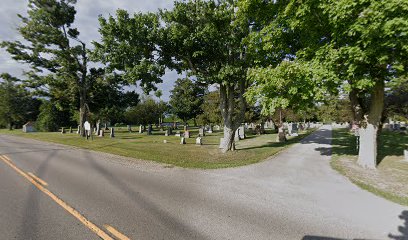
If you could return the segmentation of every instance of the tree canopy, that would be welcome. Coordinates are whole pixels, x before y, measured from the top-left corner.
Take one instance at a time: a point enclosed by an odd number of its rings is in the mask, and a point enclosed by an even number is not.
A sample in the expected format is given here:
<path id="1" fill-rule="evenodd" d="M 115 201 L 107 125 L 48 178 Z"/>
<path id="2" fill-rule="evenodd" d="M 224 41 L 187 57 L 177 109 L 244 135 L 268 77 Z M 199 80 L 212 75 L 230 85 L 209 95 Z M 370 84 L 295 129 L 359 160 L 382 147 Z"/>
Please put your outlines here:
<path id="1" fill-rule="evenodd" d="M 171 90 L 171 94 L 169 103 L 171 107 L 171 111 L 182 120 L 186 122 L 190 119 L 195 118 L 202 112 L 201 108 L 200 108 L 204 101 L 205 88 L 198 85 L 188 78 L 180 78 L 176 80 L 173 90 Z"/>

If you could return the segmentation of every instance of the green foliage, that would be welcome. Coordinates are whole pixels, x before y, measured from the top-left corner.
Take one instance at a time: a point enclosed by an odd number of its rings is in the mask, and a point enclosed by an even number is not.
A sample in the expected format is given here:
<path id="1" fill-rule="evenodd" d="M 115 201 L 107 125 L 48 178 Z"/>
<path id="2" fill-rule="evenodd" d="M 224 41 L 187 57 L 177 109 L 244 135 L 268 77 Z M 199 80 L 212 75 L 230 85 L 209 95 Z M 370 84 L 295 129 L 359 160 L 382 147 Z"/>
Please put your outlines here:
<path id="1" fill-rule="evenodd" d="M 76 0 L 30 0 L 28 4 L 28 9 L 26 17 L 19 15 L 22 23 L 18 30 L 24 41 L 7 41 L 1 42 L 0 46 L 6 49 L 16 61 L 29 64 L 30 70 L 26 73 L 27 79 L 24 84 L 33 89 L 33 93 L 37 95 L 46 97 L 52 101 L 58 111 L 67 111 L 74 112 L 79 107 L 80 111 L 79 118 L 80 125 L 84 123 L 90 114 L 90 109 L 88 99 L 93 82 L 104 72 L 100 69 L 93 69 L 88 67 L 88 63 L 89 59 L 86 44 L 79 39 L 79 31 L 73 27 L 76 11 L 74 5 Z M 54 117 L 44 117 L 45 112 L 40 120 L 44 122 L 52 122 Z M 54 125 L 44 123 L 43 129 L 55 129 Z M 83 127 L 80 135 L 84 136 Z M 69 115 L 66 119 L 70 119 Z M 117 80 L 118 78 L 111 77 Z"/>
<path id="2" fill-rule="evenodd" d="M 262 114 L 266 116 L 274 113 L 278 109 L 283 109 L 290 108 L 296 111 L 299 110 L 305 109 L 313 105 L 314 101 L 320 100 L 325 97 L 325 93 L 324 82 L 319 71 L 323 71 L 323 70 L 310 64 L 299 61 L 284 61 L 275 67 L 263 67 L 250 69 L 248 72 L 248 78 L 252 80 L 253 84 L 248 90 L 246 94 L 247 99 L 254 103 L 258 103 L 262 110 Z"/>
<path id="3" fill-rule="evenodd" d="M 162 82 L 161 77 L 164 73 L 165 68 L 158 61 L 157 56 L 159 52 L 157 44 L 157 40 L 160 23 L 157 15 L 150 13 L 135 13 L 132 18 L 125 10 L 117 10 L 116 17 L 110 16 L 109 18 L 99 17 L 100 26 L 99 31 L 101 35 L 101 42 L 93 42 L 95 48 L 93 54 L 93 59 L 100 61 L 105 64 L 107 72 L 112 74 L 119 75 L 129 84 L 135 84 L 140 80 L 140 85 L 147 93 L 151 90 L 156 90 L 155 83 Z"/>
<path id="4" fill-rule="evenodd" d="M 201 108 L 200 108 L 204 101 L 205 88 L 202 87 L 195 83 L 191 80 L 187 78 L 183 78 L 181 79 L 177 79 L 175 83 L 174 87 L 171 93 L 169 104 L 170 104 L 172 113 L 176 114 L 177 116 L 185 122 L 190 119 L 197 117 L 197 115 L 201 113 Z"/>
<path id="5" fill-rule="evenodd" d="M 124 91 L 121 85 L 118 84 L 118 80 L 109 76 L 105 75 L 103 69 L 99 69 L 98 72 L 91 71 L 90 77 L 92 77 L 91 84 L 89 90 L 89 99 L 88 99 L 90 108 L 94 110 L 92 116 L 94 122 L 99 121 L 108 122 L 117 122 L 123 120 L 123 112 L 129 107 L 137 105 L 139 101 L 139 95 L 134 91 Z"/>
<path id="6" fill-rule="evenodd" d="M 322 11 L 328 15 L 328 27 L 331 31 L 331 41 L 317 52 L 316 56 L 327 66 L 336 72 L 339 77 L 348 80 L 349 88 L 357 89 L 368 94 L 378 81 L 394 81 L 396 76 L 407 74 L 407 60 L 405 56 L 408 52 L 407 46 L 408 42 L 408 3 L 404 1 L 389 0 L 385 1 L 373 1 L 361 0 L 357 1 L 344 0 L 340 1 L 330 1 L 326 4 L 321 5 Z"/>
<path id="7" fill-rule="evenodd" d="M 65 110 L 60 110 L 50 101 L 44 100 L 40 108 L 40 114 L 39 114 L 35 125 L 36 129 L 40 131 L 51 132 L 58 131 L 60 127 L 66 127 L 71 126 L 74 124 L 73 123 L 70 119 L 70 112 Z"/>
<path id="8" fill-rule="evenodd" d="M 243 27 L 235 23 L 234 4 L 232 1 L 176 1 L 172 10 L 161 11 L 160 15 L 165 25 L 160 32 L 160 44 L 162 59 L 166 66 L 179 72 L 187 71 L 196 76 L 198 81 L 209 85 L 214 83 L 225 84 L 237 84 L 238 79 L 242 79 L 244 75 L 249 62 L 245 57 L 245 50 L 242 40 L 248 34 L 249 28 Z"/>
<path id="9" fill-rule="evenodd" d="M 167 106 L 163 101 L 157 102 L 155 101 L 151 98 L 145 98 L 147 99 L 142 99 L 142 101 L 137 105 L 128 109 L 125 113 L 125 117 L 126 121 L 130 124 L 138 124 L 145 125 L 149 124 L 158 123 L 160 118 L 162 117 L 162 115 L 166 110 Z"/>
<path id="10" fill-rule="evenodd" d="M 398 84 L 391 86 L 390 85 L 390 89 L 386 92 L 385 106 L 386 104 L 385 111 L 385 116 L 396 120 L 403 121 L 408 121 L 408 79 L 404 79 L 406 80 L 401 80 Z"/>
<path id="11" fill-rule="evenodd" d="M 0 126 L 7 126 L 11 129 L 15 125 L 19 126 L 23 125 L 26 121 L 35 120 L 38 113 L 39 101 L 31 97 L 29 92 L 20 84 L 21 80 L 13 77 L 8 74 L 3 74 L 0 76 L 3 81 L 4 82 L 0 82 Z"/>
<path id="12" fill-rule="evenodd" d="M 222 117 L 220 109 L 220 101 L 219 90 L 215 91 L 213 91 L 205 94 L 204 96 L 204 100 L 201 106 L 202 113 L 197 116 L 197 121 L 198 119 L 199 124 L 205 125 L 210 124 L 221 124 L 222 122 Z"/>
<path id="13" fill-rule="evenodd" d="M 86 61 L 83 55 L 85 50 L 82 45 L 71 46 L 72 41 L 69 39 L 77 39 L 79 33 L 76 28 L 72 28 L 76 12 L 73 5 L 76 2 L 72 0 L 67 1 L 49 0 L 51 1 L 34 0 L 30 0 L 28 7 L 27 16 L 23 16 L 19 15 L 23 24 L 17 29 L 24 39 L 24 43 L 19 41 L 11 42 L 2 42 L 0 47 L 4 47 L 12 56 L 17 61 L 30 64 L 30 70 L 27 74 L 28 79 L 26 85 L 36 89 L 38 94 L 48 96 L 53 96 L 55 101 L 61 98 L 69 98 L 78 91 L 77 84 L 83 73 L 83 69 L 84 65 L 82 61 Z"/>
<path id="14" fill-rule="evenodd" d="M 328 97 L 330 98 L 326 99 L 325 103 L 317 107 L 316 112 L 316 117 L 319 121 L 326 122 L 351 122 L 355 119 L 353 119 L 353 114 L 351 110 L 350 100 L 346 99 L 340 99 L 337 97 Z"/>

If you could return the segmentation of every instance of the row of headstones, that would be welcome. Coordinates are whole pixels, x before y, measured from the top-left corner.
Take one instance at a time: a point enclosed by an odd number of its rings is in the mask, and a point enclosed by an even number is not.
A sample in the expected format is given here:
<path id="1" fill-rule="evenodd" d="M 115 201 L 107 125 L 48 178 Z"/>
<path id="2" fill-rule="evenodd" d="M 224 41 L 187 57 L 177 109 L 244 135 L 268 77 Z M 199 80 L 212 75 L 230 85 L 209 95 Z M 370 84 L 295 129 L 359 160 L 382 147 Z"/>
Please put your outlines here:
<path id="1" fill-rule="evenodd" d="M 322 123 L 318 122 L 316 123 L 312 122 L 302 123 L 290 123 L 284 122 L 286 123 L 283 123 L 285 129 L 288 129 L 289 131 L 290 132 L 297 133 L 298 128 L 300 130 L 302 130 L 312 128 L 314 128 L 322 126 Z M 245 129 L 256 129 L 263 125 L 261 125 L 253 123 L 245 123 L 244 125 Z M 272 122 L 265 122 L 263 126 L 264 129 L 275 129 L 278 127 Z"/>
<path id="2" fill-rule="evenodd" d="M 199 134 L 197 138 L 196 139 L 196 145 L 202 145 L 203 143 L 203 137 L 204 137 L 206 132 L 209 133 L 213 133 L 213 130 L 212 126 L 208 126 L 210 127 L 203 127 L 199 128 Z M 190 138 L 190 131 L 188 130 L 188 126 L 185 126 L 183 136 L 178 130 L 175 135 L 175 136 L 180 137 L 180 144 L 186 144 L 186 139 L 189 138 Z M 165 132 L 165 136 L 168 136 L 172 134 L 172 128 L 168 128 Z M 163 141 L 167 142 L 166 140 Z"/>
<path id="3" fill-rule="evenodd" d="M 406 123 L 407 122 L 396 121 L 390 120 L 389 123 L 385 123 L 383 126 L 383 128 L 390 131 L 394 131 L 403 133 L 408 134 L 408 127 Z M 405 149 L 404 152 L 404 160 L 407 161 L 408 161 L 408 149 Z"/>
<path id="4" fill-rule="evenodd" d="M 390 121 L 390 123 L 386 123 L 383 125 L 383 129 L 394 131 L 399 131 L 406 130 L 407 128 L 407 124 L 404 122 L 396 122 Z"/>
<path id="5" fill-rule="evenodd" d="M 346 122 L 342 122 L 344 123 L 333 123 L 331 124 L 333 128 L 349 128 L 351 127 L 350 123 Z"/>
<path id="6" fill-rule="evenodd" d="M 204 136 L 204 132 L 211 133 L 213 133 L 213 130 L 219 131 L 222 128 L 218 125 L 215 125 L 214 127 L 210 125 L 203 128 L 201 128 L 198 130 L 203 132 L 199 135 Z M 172 127 L 168 127 L 165 131 L 165 135 L 167 136 L 172 135 L 173 128 Z M 151 135 L 152 133 L 152 126 L 153 125 L 149 124 L 147 130 L 147 135 Z M 139 132 L 140 134 L 144 132 L 144 127 L 145 126 L 141 125 L 139 127 Z M 128 125 L 127 128 L 129 132 L 132 132 L 131 125 Z M 186 125 L 184 128 L 185 133 L 187 130 L 188 132 L 188 128 Z"/>
<path id="7" fill-rule="evenodd" d="M 246 138 L 244 126 L 240 126 L 236 131 L 235 133 L 234 140 L 237 141 L 241 140 Z M 204 135 L 205 137 L 205 128 L 200 128 L 199 131 L 199 135 L 196 139 L 196 144 L 198 145 L 202 145 L 202 140 Z M 184 132 L 184 136 L 181 136 L 180 132 L 175 135 L 181 137 L 180 144 L 186 144 L 185 139 L 190 137 L 189 132 L 188 130 Z M 223 144 L 224 138 L 220 138 L 220 148 L 222 148 Z M 211 133 L 212 133 L 212 129 L 210 129 L 206 132 Z"/>
<path id="8" fill-rule="evenodd" d="M 85 127 L 85 132 L 87 137 L 90 137 L 92 132 L 98 136 L 100 137 L 104 137 L 104 133 L 105 131 L 104 129 L 100 129 L 97 124 L 97 128 L 90 128 L 90 124 L 87 122 L 86 121 L 84 125 Z M 110 136 L 111 138 L 115 137 L 114 129 L 112 126 L 110 129 Z M 76 134 L 80 134 L 81 130 L 81 126 L 79 124 L 76 133 Z M 65 134 L 66 132 L 65 128 L 63 127 L 62 126 L 61 133 L 61 134 Z M 72 127 L 69 128 L 69 133 L 73 133 Z"/>

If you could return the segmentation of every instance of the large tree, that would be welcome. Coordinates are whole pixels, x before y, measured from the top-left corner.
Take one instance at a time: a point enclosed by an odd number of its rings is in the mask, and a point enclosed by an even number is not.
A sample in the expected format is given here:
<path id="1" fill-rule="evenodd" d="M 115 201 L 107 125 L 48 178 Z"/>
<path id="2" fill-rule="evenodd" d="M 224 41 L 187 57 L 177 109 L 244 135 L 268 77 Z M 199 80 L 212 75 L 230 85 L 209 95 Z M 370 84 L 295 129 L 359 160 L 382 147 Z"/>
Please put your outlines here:
<path id="1" fill-rule="evenodd" d="M 384 108 L 384 94 L 386 82 L 398 82 L 408 71 L 408 62 L 406 57 L 408 53 L 408 9 L 408 2 L 391 0 L 381 1 L 367 1 L 363 0 L 355 1 L 343 0 L 341 1 L 329 1 L 321 6 L 322 10 L 328 17 L 328 22 L 331 32 L 330 41 L 318 50 L 315 58 L 329 69 L 336 73 L 337 77 L 345 82 L 344 87 L 349 93 L 351 103 L 353 107 L 355 118 L 360 124 L 360 141 L 358 163 L 362 166 L 368 168 L 375 168 L 377 164 L 377 137 Z"/>
<path id="2" fill-rule="evenodd" d="M 249 83 L 244 75 L 251 62 L 246 53 L 246 47 L 243 41 L 250 29 L 247 23 L 237 21 L 235 12 L 236 6 L 236 1 L 193 0 L 189 1 L 176 1 L 172 10 L 161 11 L 160 15 L 164 25 L 159 43 L 163 62 L 168 68 L 176 70 L 180 73 L 184 71 L 196 77 L 197 82 L 207 85 L 218 84 L 220 94 L 220 107 L 224 125 L 224 131 L 223 152 L 234 150 L 234 133 L 243 121 L 247 104 L 244 95 Z"/>
<path id="3" fill-rule="evenodd" d="M 181 78 L 176 80 L 174 87 L 171 91 L 170 99 L 169 103 L 171 107 L 171 111 L 187 124 L 188 119 L 196 118 L 201 112 L 201 105 L 203 104 L 205 91 L 206 89 L 203 87 L 198 85 L 188 78 Z"/>
<path id="4" fill-rule="evenodd" d="M 289 108 L 295 112 L 304 111 L 313 106 L 318 100 L 322 100 L 325 96 L 324 80 L 321 76 L 322 69 L 315 66 L 311 66 L 307 63 L 298 61 L 283 61 L 275 67 L 271 66 L 253 68 L 248 71 L 248 78 L 253 79 L 253 83 L 246 95 L 251 101 L 256 102 L 260 105 L 262 114 L 265 116 L 273 115 L 277 111 L 281 111 Z M 283 127 L 281 116 L 277 122 L 281 132 Z"/>
<path id="5" fill-rule="evenodd" d="M 29 64 L 31 70 L 26 73 L 28 78 L 27 82 L 29 86 L 38 89 L 37 93 L 51 98 L 55 101 L 68 99 L 79 98 L 80 121 L 81 127 L 86 120 L 89 112 L 88 99 L 89 83 L 91 78 L 88 75 L 88 62 L 87 49 L 85 43 L 79 40 L 79 32 L 76 28 L 72 27 L 75 17 L 76 11 L 74 7 L 76 0 L 30 0 L 28 6 L 27 16 L 18 15 L 22 21 L 22 25 L 17 29 L 25 41 L 7 41 L 0 43 L 12 56 L 17 61 Z M 83 127 L 80 132 L 84 135 Z"/>
<path id="6" fill-rule="evenodd" d="M 259 32 L 261 41 L 255 41 L 255 45 L 262 45 L 271 48 L 282 46 L 281 39 L 285 40 L 283 46 L 296 46 L 295 50 L 296 62 L 305 62 L 305 69 L 320 69 L 325 71 L 318 71 L 325 80 L 330 80 L 326 86 L 330 89 L 341 87 L 349 94 L 354 113 L 354 118 L 361 124 L 358 164 L 368 168 L 376 168 L 377 133 L 381 122 L 381 118 L 384 107 L 384 87 L 386 82 L 396 81 L 407 74 L 408 32 L 408 2 L 395 0 L 378 1 L 360 0 L 334 0 L 320 1 L 316 0 L 306 1 L 277 1 L 271 2 L 242 0 L 242 6 L 250 10 L 257 6 L 278 6 L 283 3 L 283 13 L 269 23 L 263 18 L 255 20 L 264 25 Z M 293 33 L 294 38 L 281 38 L 289 33 Z M 267 59 L 265 54 L 262 59 Z"/>

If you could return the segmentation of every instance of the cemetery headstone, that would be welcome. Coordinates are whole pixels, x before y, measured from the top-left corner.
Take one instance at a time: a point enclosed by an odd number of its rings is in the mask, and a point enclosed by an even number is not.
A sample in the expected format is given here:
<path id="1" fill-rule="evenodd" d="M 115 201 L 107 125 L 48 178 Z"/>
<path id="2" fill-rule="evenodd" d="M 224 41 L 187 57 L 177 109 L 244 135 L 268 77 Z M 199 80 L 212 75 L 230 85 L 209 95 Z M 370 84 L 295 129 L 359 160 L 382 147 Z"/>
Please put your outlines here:
<path id="1" fill-rule="evenodd" d="M 255 129 L 255 133 L 258 135 L 262 134 L 261 133 L 261 130 L 260 125 L 256 125 Z"/>
<path id="2" fill-rule="evenodd" d="M 202 145 L 202 138 L 201 137 L 197 137 L 196 140 L 196 145 Z"/>
<path id="3" fill-rule="evenodd" d="M 278 131 L 277 142 L 284 142 L 286 141 L 286 137 L 285 130 L 283 126 L 282 126 L 278 128 Z"/>
<path id="4" fill-rule="evenodd" d="M 185 138 L 183 137 L 181 137 L 180 142 L 180 144 L 186 144 Z"/>
<path id="5" fill-rule="evenodd" d="M 212 125 L 209 125 L 207 133 L 208 132 L 209 133 L 213 133 L 213 129 Z"/>
<path id="6" fill-rule="evenodd" d="M 69 133 L 73 133 L 72 127 L 70 127 L 69 132 Z"/>
<path id="7" fill-rule="evenodd" d="M 404 160 L 407 161 L 408 161 L 408 150 L 404 150 Z"/>
<path id="8" fill-rule="evenodd" d="M 205 136 L 205 133 L 204 128 L 199 128 L 199 136 L 201 137 Z"/>
<path id="9" fill-rule="evenodd" d="M 269 126 L 268 122 L 265 122 L 264 124 L 264 128 L 267 129 L 269 128 Z"/>
<path id="10" fill-rule="evenodd" d="M 298 124 L 296 123 L 292 123 L 292 133 L 290 134 L 298 133 Z"/>
<path id="11" fill-rule="evenodd" d="M 101 137 L 104 137 L 104 130 L 102 129 L 99 130 L 99 135 L 97 136 Z"/>
<path id="12" fill-rule="evenodd" d="M 224 144 L 223 145 L 224 141 L 224 138 L 220 138 L 220 143 L 219 148 L 222 149 Z"/>
<path id="13" fill-rule="evenodd" d="M 82 126 L 78 125 L 77 132 L 77 134 L 80 134 L 81 127 Z"/>
<path id="14" fill-rule="evenodd" d="M 130 134 L 132 132 L 131 125 L 127 125 L 127 129 Z"/>
<path id="15" fill-rule="evenodd" d="M 87 120 L 84 124 L 84 128 L 86 132 L 86 134 L 87 140 L 90 136 L 91 132 L 91 127 L 89 122 Z"/>
<path id="16" fill-rule="evenodd" d="M 290 136 L 293 132 L 293 125 L 290 123 L 288 126 L 288 133 Z"/>
<path id="17" fill-rule="evenodd" d="M 96 133 L 99 137 L 100 133 L 100 125 L 99 120 L 96 124 Z"/>
<path id="18" fill-rule="evenodd" d="M 181 135 L 180 131 L 176 131 L 175 137 L 176 136 L 177 137 L 181 137 Z"/>
<path id="19" fill-rule="evenodd" d="M 114 130 L 114 129 L 112 126 L 110 129 L 110 137 L 113 138 L 115 137 Z"/>
<path id="20" fill-rule="evenodd" d="M 265 134 L 265 129 L 263 124 L 258 125 L 260 126 L 260 134 Z"/>
<path id="21" fill-rule="evenodd" d="M 152 126 L 150 123 L 148 126 L 147 135 L 152 135 Z"/>
<path id="22" fill-rule="evenodd" d="M 239 132 L 239 138 L 241 139 L 245 139 L 246 135 L 245 137 L 245 131 L 244 126 L 241 126 L 237 129 L 239 130 L 238 134 Z"/>
<path id="23" fill-rule="evenodd" d="M 140 125 L 139 128 L 139 134 L 143 133 L 143 125 Z"/>
<path id="24" fill-rule="evenodd" d="M 66 132 L 64 127 L 62 127 L 61 134 L 65 134 Z"/>
<path id="25" fill-rule="evenodd" d="M 239 134 L 240 130 L 239 127 L 235 132 L 234 140 L 236 141 L 236 142 L 240 140 L 240 132 Z"/>

